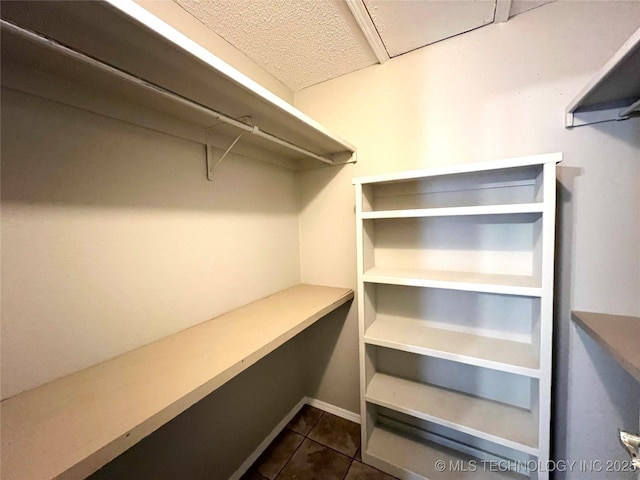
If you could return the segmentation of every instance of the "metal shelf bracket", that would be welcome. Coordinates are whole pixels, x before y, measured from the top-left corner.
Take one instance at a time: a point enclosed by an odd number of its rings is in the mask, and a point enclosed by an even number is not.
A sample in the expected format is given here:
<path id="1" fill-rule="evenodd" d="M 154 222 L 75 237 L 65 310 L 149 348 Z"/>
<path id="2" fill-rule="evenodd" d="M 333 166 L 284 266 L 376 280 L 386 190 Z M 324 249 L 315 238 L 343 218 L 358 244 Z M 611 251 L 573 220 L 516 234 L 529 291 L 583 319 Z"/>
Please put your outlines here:
<path id="1" fill-rule="evenodd" d="M 206 155 L 207 177 L 208 181 L 213 181 L 213 172 L 215 169 L 224 159 L 231 151 L 241 138 L 245 132 L 240 133 L 235 139 L 216 161 L 215 158 L 216 154 L 213 144 L 212 146 L 211 131 L 213 129 L 209 129 L 206 133 Z"/>

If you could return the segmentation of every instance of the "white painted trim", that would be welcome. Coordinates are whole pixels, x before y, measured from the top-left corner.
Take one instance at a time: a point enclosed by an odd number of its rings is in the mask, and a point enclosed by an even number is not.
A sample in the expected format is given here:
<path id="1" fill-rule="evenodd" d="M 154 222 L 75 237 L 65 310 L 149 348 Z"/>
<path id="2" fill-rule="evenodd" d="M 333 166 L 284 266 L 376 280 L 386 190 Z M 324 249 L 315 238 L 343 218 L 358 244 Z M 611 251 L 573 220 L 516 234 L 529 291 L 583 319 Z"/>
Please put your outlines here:
<path id="1" fill-rule="evenodd" d="M 274 440 L 277 436 L 286 426 L 307 402 L 307 398 L 303 397 L 293 408 L 276 426 L 240 466 L 229 478 L 229 480 L 239 480 Z"/>
<path id="2" fill-rule="evenodd" d="M 546 163 L 558 163 L 562 161 L 562 152 L 535 155 L 480 162 L 462 163 L 432 168 L 405 171 L 393 173 L 380 174 L 362 177 L 356 177 L 351 180 L 353 184 L 362 184 L 388 182 L 419 179 L 423 177 L 427 177 L 465 173 L 521 167 L 532 165 L 540 165 Z"/>
<path id="3" fill-rule="evenodd" d="M 385 46 L 367 10 L 363 0 L 344 0 L 353 15 L 357 23 L 365 37 L 369 45 L 381 65 L 390 59 Z"/>
<path id="4" fill-rule="evenodd" d="M 494 23 L 503 23 L 508 21 L 510 13 L 512 0 L 497 0 L 496 3 L 494 18 Z"/>
<path id="5" fill-rule="evenodd" d="M 359 424 L 361 423 L 361 418 L 359 414 L 350 411 L 322 401 L 314 398 L 306 397 L 306 404 L 337 416 Z"/>

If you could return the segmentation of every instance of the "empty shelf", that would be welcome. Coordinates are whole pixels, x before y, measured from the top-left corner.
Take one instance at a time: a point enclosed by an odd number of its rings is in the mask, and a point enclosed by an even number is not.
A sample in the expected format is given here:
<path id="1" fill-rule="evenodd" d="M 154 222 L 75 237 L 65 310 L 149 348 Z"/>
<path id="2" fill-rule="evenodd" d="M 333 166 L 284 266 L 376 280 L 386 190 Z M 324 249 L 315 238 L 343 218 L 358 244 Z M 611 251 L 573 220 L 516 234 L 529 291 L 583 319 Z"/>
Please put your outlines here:
<path id="1" fill-rule="evenodd" d="M 640 383 L 640 317 L 624 316 L 587 312 L 573 311 L 573 319 L 603 348 L 624 368 Z"/>
<path id="2" fill-rule="evenodd" d="M 514 472 L 492 471 L 485 469 L 482 462 L 468 455 L 436 443 L 423 440 L 385 426 L 375 426 L 368 442 L 368 448 L 363 454 L 363 459 L 372 465 L 395 473 L 397 477 L 411 479 L 426 478 L 430 480 L 490 480 L 525 479 L 529 477 Z M 445 469 L 436 467 L 441 464 Z M 455 467 L 459 467 L 458 471 L 453 471 Z M 445 462 L 438 465 L 438 461 Z"/>
<path id="3" fill-rule="evenodd" d="M 377 319 L 366 331 L 364 337 L 365 343 L 441 358 L 452 361 L 538 378 L 540 374 L 538 361 L 533 354 L 532 346 L 524 343 L 454 331 L 428 326 L 424 321 L 404 318 Z"/>
<path id="4" fill-rule="evenodd" d="M 103 363 L 2 401 L 1 406 L 2 438 L 2 478 L 6 480 L 23 479 L 49 479 L 65 474 L 65 478 L 84 478 L 180 413 L 277 348 L 322 317 L 354 297 L 351 289 L 298 285 Z"/>
<path id="5" fill-rule="evenodd" d="M 380 219 L 403 218 L 433 217 L 448 216 L 494 215 L 505 214 L 534 213 L 541 213 L 543 209 L 543 203 L 529 203 L 525 204 L 492 205 L 482 206 L 450 207 L 435 208 L 407 209 L 362 212 L 362 219 Z"/>
<path id="6" fill-rule="evenodd" d="M 534 277 L 526 276 L 491 274 L 472 272 L 438 271 L 379 267 L 374 267 L 365 272 L 362 279 L 364 282 L 449 289 L 457 290 L 494 293 L 540 297 L 542 292 L 539 282 Z"/>
<path id="7" fill-rule="evenodd" d="M 455 391 L 415 382 L 380 373 L 375 373 L 366 389 L 366 400 L 381 406 L 475 436 L 498 444 L 534 455 L 538 455 L 537 442 L 537 423 L 534 415 L 528 410 L 492 401 Z"/>
<path id="8" fill-rule="evenodd" d="M 242 122 L 255 129 L 243 136 L 241 144 L 287 159 L 297 166 L 303 160 L 322 165 L 318 159 L 261 137 L 258 132 L 265 133 L 327 159 L 327 163 L 343 163 L 351 158 L 356 149 L 301 112 L 150 13 L 134 1 L 109 0 L 101 2 L 17 2 L 2 7 L 2 28 L 3 62 L 11 60 L 12 64 L 27 65 L 32 75 L 47 73 L 71 82 L 80 90 L 90 90 L 96 97 L 105 96 L 129 102 L 176 117 L 203 128 L 218 126 L 221 122 L 204 111 L 212 110 L 232 119 L 251 118 Z M 26 88 L 23 78 L 5 79 L 3 63 L 3 83 L 18 89 Z M 224 127 L 224 136 L 232 139 L 242 132 L 234 127 Z M 163 95 L 163 91 L 174 94 L 172 98 Z M 7 68 L 6 73 L 10 75 L 12 69 Z"/>
<path id="9" fill-rule="evenodd" d="M 640 99 L 640 78 L 638 74 L 640 67 L 640 29 L 638 29 L 622 46 L 577 95 L 567 107 L 565 117 L 565 127 L 571 127 L 607 121 L 624 120 L 638 110 L 638 103 Z"/>

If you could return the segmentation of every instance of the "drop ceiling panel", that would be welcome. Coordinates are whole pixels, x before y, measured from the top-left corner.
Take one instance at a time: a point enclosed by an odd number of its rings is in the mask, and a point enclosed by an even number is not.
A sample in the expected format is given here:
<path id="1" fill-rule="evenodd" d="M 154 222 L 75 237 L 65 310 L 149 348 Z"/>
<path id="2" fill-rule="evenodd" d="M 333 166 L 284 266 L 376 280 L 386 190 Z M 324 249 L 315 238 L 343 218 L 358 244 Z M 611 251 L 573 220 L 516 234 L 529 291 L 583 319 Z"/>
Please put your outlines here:
<path id="1" fill-rule="evenodd" d="M 259 0 L 175 0 L 178 4 L 208 27 L 237 48 L 294 91 L 353 71 L 374 64 L 377 60 L 345 3 L 341 0 Z"/>
<path id="2" fill-rule="evenodd" d="M 462 0 L 458 1 L 446 0 L 419 1 L 411 0 L 364 0 L 365 5 L 390 57 L 394 57 L 415 49 L 488 24 L 493 23 L 496 0 Z"/>

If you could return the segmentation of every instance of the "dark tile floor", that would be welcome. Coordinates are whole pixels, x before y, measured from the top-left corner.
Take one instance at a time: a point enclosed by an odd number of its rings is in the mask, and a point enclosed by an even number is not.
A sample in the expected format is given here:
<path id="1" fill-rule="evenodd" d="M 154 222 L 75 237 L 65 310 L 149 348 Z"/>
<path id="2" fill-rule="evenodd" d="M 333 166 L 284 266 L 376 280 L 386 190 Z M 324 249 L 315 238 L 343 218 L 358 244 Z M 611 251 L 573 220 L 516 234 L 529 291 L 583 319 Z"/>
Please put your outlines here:
<path id="1" fill-rule="evenodd" d="M 243 480 L 392 480 L 395 478 L 362 463 L 360 456 L 360 428 L 357 424 L 310 406 L 305 405 L 271 444 L 243 477 Z"/>

